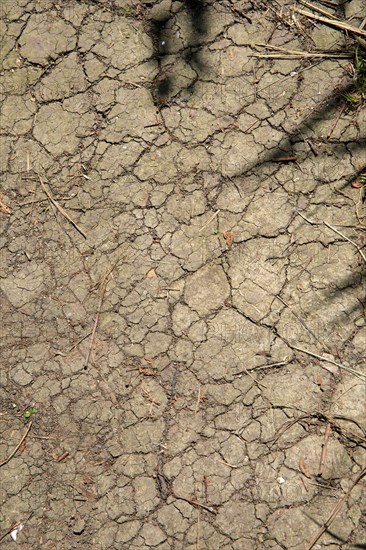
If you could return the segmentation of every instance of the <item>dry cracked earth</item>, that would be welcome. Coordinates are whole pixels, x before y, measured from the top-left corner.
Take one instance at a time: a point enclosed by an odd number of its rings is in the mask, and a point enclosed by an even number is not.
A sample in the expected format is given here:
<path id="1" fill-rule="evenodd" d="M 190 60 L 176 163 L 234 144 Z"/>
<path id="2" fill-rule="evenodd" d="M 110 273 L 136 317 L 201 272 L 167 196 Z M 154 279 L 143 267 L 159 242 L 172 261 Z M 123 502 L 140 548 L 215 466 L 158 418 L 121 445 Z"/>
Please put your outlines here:
<path id="1" fill-rule="evenodd" d="M 360 189 L 350 185 L 366 168 L 366 108 L 348 109 L 341 93 L 354 85 L 352 57 L 278 59 L 253 57 L 261 43 L 302 51 L 311 48 L 351 51 L 355 44 L 340 31 L 291 13 L 284 2 L 100 0 L 4 0 L 1 9 L 2 46 L 1 123 L 1 213 L 2 355 L 0 384 L 1 542 L 3 549 L 139 549 L 214 550 L 366 548 L 364 480 L 352 486 L 365 467 L 365 248 L 366 216 Z M 365 0 L 341 3 L 337 15 L 358 27 L 366 13 Z M 343 505 L 318 541 L 313 538 L 344 496 Z M 14 543 L 10 531 L 22 524 Z"/>

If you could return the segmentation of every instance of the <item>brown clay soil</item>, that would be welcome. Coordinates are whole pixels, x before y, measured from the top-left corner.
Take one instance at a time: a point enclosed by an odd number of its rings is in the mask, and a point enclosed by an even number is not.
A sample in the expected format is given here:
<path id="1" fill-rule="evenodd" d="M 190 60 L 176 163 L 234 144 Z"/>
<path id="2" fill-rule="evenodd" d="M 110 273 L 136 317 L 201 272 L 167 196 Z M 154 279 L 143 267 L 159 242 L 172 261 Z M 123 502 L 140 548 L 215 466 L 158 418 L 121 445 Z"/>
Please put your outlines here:
<path id="1" fill-rule="evenodd" d="M 356 41 L 343 32 L 292 11 L 298 2 L 102 0 L 3 0 L 1 7 L 1 233 L 1 327 L 0 420 L 1 504 L 0 535 L 2 548 L 55 550 L 150 549 L 162 550 L 345 549 L 366 548 L 364 479 L 355 485 L 319 541 L 313 539 L 365 467 L 366 430 L 365 425 L 365 245 L 366 216 L 360 187 L 366 164 L 366 110 L 361 103 L 351 108 L 343 96 L 355 87 L 354 53 Z M 365 0 L 353 0 L 332 11 L 331 2 L 317 5 L 358 28 L 366 14 Z M 257 57 L 253 54 L 279 54 L 257 44 L 267 44 L 288 50 L 342 52 L 332 57 Z M 10 532 L 20 523 L 23 528 L 12 543 Z"/>

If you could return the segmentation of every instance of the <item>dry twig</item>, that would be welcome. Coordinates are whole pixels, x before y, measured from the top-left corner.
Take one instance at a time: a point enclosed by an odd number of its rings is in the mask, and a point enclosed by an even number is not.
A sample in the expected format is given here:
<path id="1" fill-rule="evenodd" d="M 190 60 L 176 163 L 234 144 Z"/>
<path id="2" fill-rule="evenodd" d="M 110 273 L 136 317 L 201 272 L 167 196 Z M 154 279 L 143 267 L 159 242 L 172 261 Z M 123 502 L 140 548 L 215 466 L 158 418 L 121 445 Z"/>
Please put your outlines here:
<path id="1" fill-rule="evenodd" d="M 328 17 L 333 20 L 339 21 L 339 18 L 325 10 L 324 10 L 313 4 L 304 0 L 300 0 L 300 4 L 301 3 L 312 10 L 327 16 Z M 353 35 L 353 38 L 364 48 L 366 48 L 366 41 L 358 36 Z M 365 23 L 365 19 L 364 19 L 359 28 L 360 29 L 364 28 Z M 333 4 L 335 8 L 339 6 Z"/>
<path id="2" fill-rule="evenodd" d="M 366 32 L 361 29 L 348 24 L 337 20 L 316 15 L 312 13 L 296 8 L 295 7 L 295 11 L 300 14 L 310 18 L 330 25 L 343 30 L 350 32 L 354 34 L 359 35 L 366 37 Z"/>
<path id="3" fill-rule="evenodd" d="M 332 230 L 351 244 L 355 247 L 365 262 L 366 264 L 366 256 L 360 247 L 353 240 L 349 239 L 349 238 L 326 221 L 320 222 L 313 221 L 308 218 L 297 209 L 296 208 L 296 213 L 311 225 L 321 225 L 322 222 L 324 225 Z"/>
<path id="4" fill-rule="evenodd" d="M 330 350 L 326 344 L 322 344 L 320 340 L 318 339 L 316 335 L 297 314 L 294 310 L 280 295 L 276 295 L 276 296 L 285 306 L 289 308 L 293 315 L 297 318 L 300 323 L 316 341 L 320 344 L 324 345 L 325 349 L 329 352 L 330 352 Z"/>
<path id="5" fill-rule="evenodd" d="M 117 260 L 103 278 L 101 284 L 101 291 L 99 304 L 91 336 L 91 340 L 87 357 L 84 367 L 85 371 L 87 369 L 91 355 L 94 343 L 95 336 L 97 328 L 99 321 L 102 305 L 107 285 L 109 281 L 109 277 L 117 265 Z"/>
<path id="6" fill-rule="evenodd" d="M 206 505 L 194 500 L 193 500 L 177 495 L 173 492 L 173 496 L 177 499 L 182 500 L 188 503 L 194 505 L 192 506 L 197 506 L 211 513 L 216 515 L 217 514 L 217 510 L 211 506 Z"/>
<path id="7" fill-rule="evenodd" d="M 53 197 L 49 190 L 47 188 L 42 180 L 41 176 L 38 173 L 39 180 L 41 184 L 43 190 L 47 196 L 52 205 L 70 222 L 85 239 L 87 239 L 87 237 L 83 230 L 79 227 L 76 223 L 58 203 Z"/>
<path id="8" fill-rule="evenodd" d="M 7 459 L 5 459 L 1 464 L 0 462 L 0 467 L 5 465 L 6 464 L 10 461 L 19 449 L 26 438 L 30 430 L 32 425 L 32 421 L 29 422 L 29 423 L 26 431 L 22 437 L 19 443 L 12 453 L 11 453 Z"/>
<path id="9" fill-rule="evenodd" d="M 199 409 L 201 398 L 201 387 L 199 384 L 197 399 L 195 410 L 195 414 L 197 414 Z"/>
<path id="10" fill-rule="evenodd" d="M 348 418 L 344 417 L 331 417 L 324 414 L 316 413 L 309 413 L 305 411 L 301 411 L 307 413 L 290 421 L 281 426 L 273 436 L 265 442 L 274 444 L 287 430 L 297 423 L 311 419 L 317 419 L 331 424 L 335 430 L 343 436 L 353 441 L 356 439 L 361 442 L 366 443 L 366 438 L 356 433 L 349 430 L 345 430 L 340 424 L 336 422 L 336 419 L 344 420 L 351 423 L 355 423 L 362 433 L 365 433 L 362 427 L 358 422 L 353 419 Z M 289 407 L 290 409 L 293 407 Z"/>
<path id="11" fill-rule="evenodd" d="M 247 370 L 244 366 L 242 367 L 244 371 L 255 383 L 264 388 L 267 389 L 267 386 L 260 382 L 250 373 L 248 369 Z"/>
<path id="12" fill-rule="evenodd" d="M 344 58 L 352 58 L 354 54 L 345 52 L 308 52 L 297 50 L 292 50 L 281 47 L 268 44 L 259 43 L 255 46 L 263 47 L 283 53 L 271 54 L 252 54 L 251 57 L 268 58 L 284 58 L 284 57 L 289 59 L 294 58 L 337 58 L 335 59 Z"/>
<path id="13" fill-rule="evenodd" d="M 355 370 L 349 367 L 347 367 L 333 360 L 319 355 L 299 347 L 292 345 L 291 347 L 303 353 L 310 355 L 319 359 L 326 362 L 333 364 L 346 371 L 358 377 L 366 379 L 366 375 Z"/>
<path id="14" fill-rule="evenodd" d="M 337 503 L 329 516 L 322 526 L 319 531 L 306 548 L 306 550 L 311 550 L 324 533 L 326 531 L 327 531 L 344 504 L 353 489 L 366 474 L 366 466 L 357 477 L 347 492 Z"/>
<path id="15" fill-rule="evenodd" d="M 285 365 L 289 363 L 288 359 L 283 361 L 266 365 L 252 367 L 246 370 L 249 370 L 247 371 L 259 370 L 276 367 Z"/>
<path id="16" fill-rule="evenodd" d="M 8 535 L 12 533 L 13 529 L 14 530 L 21 525 L 22 525 L 22 522 L 19 521 L 15 523 L 9 528 L 7 529 L 6 530 L 0 537 L 0 542 Z"/>
<path id="17" fill-rule="evenodd" d="M 263 91 L 273 86 L 279 86 L 284 82 L 290 78 L 292 78 L 296 77 L 302 73 L 306 71 L 311 69 L 320 64 L 320 61 L 316 61 L 311 65 L 298 70 L 277 80 L 258 89 L 254 92 L 252 92 L 242 97 L 244 98 L 241 99 L 245 99 L 252 96 L 255 96 L 255 94 Z"/>
<path id="18" fill-rule="evenodd" d="M 366 264 L 366 256 L 357 244 L 342 233 L 339 231 L 334 227 L 328 223 L 327 222 L 323 222 L 324 224 L 325 225 L 332 230 L 342 237 L 347 241 L 351 243 L 358 251 L 362 257 Z"/>
<path id="19" fill-rule="evenodd" d="M 326 427 L 323 444 L 322 445 L 322 450 L 320 464 L 318 474 L 320 476 L 322 476 L 324 469 L 326 458 L 327 449 L 327 445 L 331 429 L 331 425 L 328 421 Z"/>
<path id="20" fill-rule="evenodd" d="M 321 8 L 305 0 L 299 0 L 301 4 L 302 4 L 307 7 L 332 19 L 338 19 L 338 17 L 337 17 L 328 11 Z"/>
<path id="21" fill-rule="evenodd" d="M 201 510 L 197 509 L 197 519 L 196 536 L 196 550 L 199 550 L 200 546 L 200 511 Z"/>
<path id="22" fill-rule="evenodd" d="M 328 139 L 330 138 L 342 115 L 345 109 L 345 103 L 340 110 L 339 114 L 334 123 L 328 135 Z"/>
<path id="23" fill-rule="evenodd" d="M 199 233 L 213 221 L 215 217 L 219 214 L 220 210 L 219 208 L 209 219 L 199 230 Z"/>

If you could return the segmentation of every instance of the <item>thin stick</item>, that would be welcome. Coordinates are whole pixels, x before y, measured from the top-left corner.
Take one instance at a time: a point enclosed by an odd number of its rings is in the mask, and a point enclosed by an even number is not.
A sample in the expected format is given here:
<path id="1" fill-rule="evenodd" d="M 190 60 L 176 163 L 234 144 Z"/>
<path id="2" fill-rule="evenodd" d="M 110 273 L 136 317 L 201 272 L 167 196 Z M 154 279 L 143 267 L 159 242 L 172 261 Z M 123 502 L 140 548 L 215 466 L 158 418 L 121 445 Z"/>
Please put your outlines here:
<path id="1" fill-rule="evenodd" d="M 252 367 L 246 370 L 250 371 L 265 369 L 274 367 L 281 366 L 285 365 L 289 363 L 289 361 L 280 361 L 282 362 L 274 363 L 270 364 L 261 366 Z"/>
<path id="2" fill-rule="evenodd" d="M 358 251 L 362 257 L 366 264 L 366 257 L 365 255 L 356 243 L 347 237 L 342 233 L 339 231 L 334 227 L 328 223 L 327 222 L 323 222 L 324 224 L 325 225 L 332 230 L 352 244 Z"/>
<path id="3" fill-rule="evenodd" d="M 335 365 L 344 370 L 351 373 L 358 377 L 366 379 L 366 375 L 355 370 L 351 368 L 345 366 L 337 362 L 309 351 L 299 347 L 292 345 L 291 347 L 301 352 L 317 358 L 323 361 L 328 362 Z"/>
<path id="4" fill-rule="evenodd" d="M 32 421 L 29 422 L 29 423 L 26 431 L 22 437 L 19 443 L 15 449 L 9 456 L 7 459 L 5 459 L 1 464 L 0 462 L 0 467 L 5 465 L 6 464 L 11 460 L 18 450 L 26 438 L 30 430 L 32 425 Z"/>
<path id="5" fill-rule="evenodd" d="M 67 353 L 69 353 L 74 349 L 87 338 L 93 333 L 91 332 L 88 333 L 80 339 L 74 344 L 71 346 Z"/>
<path id="6" fill-rule="evenodd" d="M 200 546 L 200 511 L 201 510 L 197 509 L 197 519 L 196 536 L 196 550 L 199 550 Z"/>
<path id="7" fill-rule="evenodd" d="M 353 58 L 353 54 L 342 53 L 336 54 L 300 52 L 295 54 L 285 54 L 287 53 L 279 54 L 250 54 L 249 57 L 252 57 L 266 59 L 292 59 L 313 58 L 320 58 L 324 59 L 329 58 L 340 59 L 344 59 Z"/>
<path id="8" fill-rule="evenodd" d="M 366 442 L 366 439 L 358 434 L 349 430 L 346 430 L 340 425 L 335 421 L 335 419 L 324 414 L 316 413 L 308 413 L 305 411 L 301 411 L 307 413 L 295 419 L 288 422 L 284 425 L 278 429 L 274 436 L 267 440 L 266 443 L 274 443 L 290 428 L 297 423 L 310 418 L 314 418 L 322 421 L 326 421 L 332 424 L 336 430 L 338 430 L 341 434 L 350 439 L 356 438 L 362 441 Z M 336 419 L 340 419 L 355 423 L 362 433 L 363 429 L 357 422 L 352 419 L 342 416 L 337 416 Z"/>
<path id="9" fill-rule="evenodd" d="M 257 380 L 243 365 L 244 372 L 256 383 L 260 386 L 265 387 L 263 388 L 267 389 L 267 386 L 266 386 Z"/>
<path id="10" fill-rule="evenodd" d="M 23 521 L 19 521 L 15 523 L 3 533 L 0 537 L 0 542 L 9 534 L 15 529 L 21 525 L 25 526 L 25 525 L 32 517 L 34 513 L 34 511 L 32 510 L 28 517 Z"/>
<path id="11" fill-rule="evenodd" d="M 204 509 L 209 512 L 216 515 L 218 513 L 217 512 L 213 507 L 205 505 L 196 501 L 180 496 L 179 496 L 174 493 L 173 494 L 177 499 L 182 500 L 195 506 L 197 506 Z"/>
<path id="12" fill-rule="evenodd" d="M 295 8 L 295 12 L 310 18 L 330 25 L 343 30 L 359 35 L 366 37 L 366 32 L 361 29 L 352 26 L 346 23 L 336 20 L 316 15 L 297 8 Z"/>
<path id="13" fill-rule="evenodd" d="M 31 435 L 30 437 L 33 438 L 41 439 L 46 440 L 50 440 L 57 441 L 57 438 L 44 436 Z"/>
<path id="14" fill-rule="evenodd" d="M 326 459 L 327 451 L 327 445 L 331 429 L 331 424 L 328 422 L 326 426 L 325 434 L 324 439 L 322 445 L 322 450 L 320 464 L 318 474 L 320 476 L 322 476 L 324 469 Z"/>
<path id="15" fill-rule="evenodd" d="M 330 18 L 334 20 L 338 20 L 339 22 L 339 18 L 338 18 L 332 14 L 304 0 L 300 0 L 301 3 L 306 6 L 318 12 L 328 16 Z M 364 48 L 366 47 L 366 41 L 361 38 L 357 36 L 353 36 L 356 41 Z M 361 29 L 363 28 L 365 24 L 365 19 L 361 24 L 359 28 Z M 337 7 L 336 4 L 335 7 Z"/>
<path id="16" fill-rule="evenodd" d="M 320 222 L 316 222 L 311 220 L 304 215 L 298 210 L 300 209 L 296 209 L 296 213 L 311 225 L 318 225 L 319 223 Z"/>
<path id="17" fill-rule="evenodd" d="M 209 219 L 204 225 L 200 228 L 199 233 L 213 221 L 215 217 L 219 214 L 220 210 L 219 208 Z"/>
<path id="18" fill-rule="evenodd" d="M 21 207 L 40 203 L 45 202 L 48 200 L 49 200 L 47 196 L 46 198 L 41 198 L 36 200 L 32 199 L 20 203 L 16 203 L 16 206 Z M 76 197 L 73 196 L 69 197 L 63 197 L 60 199 L 64 201 L 68 200 L 71 200 L 75 198 Z"/>
<path id="19" fill-rule="evenodd" d="M 318 483 L 310 481 L 308 482 L 310 486 L 318 487 L 323 490 L 330 490 L 337 491 L 338 489 L 339 488 L 335 487 Z"/>
<path id="20" fill-rule="evenodd" d="M 324 4 L 329 7 L 335 8 L 335 9 L 339 7 L 338 4 L 338 2 L 330 0 L 320 0 L 318 1 L 322 4 Z"/>
<path id="21" fill-rule="evenodd" d="M 21 525 L 22 525 L 22 522 L 20 521 L 18 521 L 11 527 L 6 530 L 0 537 L 0 542 L 15 529 Z"/>
<path id="22" fill-rule="evenodd" d="M 297 157 L 295 156 L 279 156 L 281 157 L 276 157 L 272 159 L 271 158 L 271 162 L 285 162 L 296 161 L 297 159 Z"/>
<path id="23" fill-rule="evenodd" d="M 241 98 L 245 99 L 252 96 L 257 94 L 269 88 L 269 87 L 281 84 L 285 81 L 296 76 L 297 76 L 305 71 L 306 71 L 315 67 L 321 63 L 317 61 L 311 65 L 303 68 L 279 79 L 256 90 L 256 91 L 246 95 Z"/>
<path id="24" fill-rule="evenodd" d="M 297 314 L 294 310 L 281 296 L 277 295 L 276 294 L 277 299 L 287 307 L 298 320 L 300 323 L 317 342 L 322 345 L 322 342 L 318 339 L 316 335 Z M 330 352 L 330 351 L 329 347 L 325 344 L 323 344 L 328 352 Z"/>
<path id="25" fill-rule="evenodd" d="M 306 550 L 311 550 L 320 538 L 329 528 L 353 489 L 366 474 L 366 466 L 358 476 L 344 496 L 340 499 L 333 509 L 331 513 L 327 519 L 324 523 L 319 531 L 306 548 Z"/>
<path id="26" fill-rule="evenodd" d="M 345 235 L 327 222 L 325 221 L 322 223 L 354 246 L 360 254 L 365 262 L 366 264 L 366 257 L 361 248 L 354 241 L 350 239 Z M 320 225 L 320 222 L 316 222 L 311 220 L 304 215 L 297 209 L 296 208 L 296 213 L 300 216 L 311 225 Z"/>
<path id="27" fill-rule="evenodd" d="M 201 387 L 199 384 L 198 392 L 197 401 L 195 409 L 195 415 L 197 414 L 199 409 L 201 398 Z"/>
<path id="28" fill-rule="evenodd" d="M 259 43 L 254 46 L 262 47 L 281 52 L 290 56 L 295 56 L 308 58 L 309 57 L 322 58 L 327 57 L 339 59 L 344 57 L 348 58 L 353 57 L 353 53 L 337 52 L 308 52 L 297 50 L 292 50 L 270 44 Z M 278 57 L 279 54 L 252 54 L 251 57 Z"/>
<path id="29" fill-rule="evenodd" d="M 85 233 L 67 213 L 57 202 L 53 197 L 49 190 L 46 187 L 41 178 L 39 174 L 38 173 L 39 180 L 41 184 L 43 190 L 52 204 L 56 207 L 59 211 L 77 230 L 86 240 L 88 238 L 87 237 Z"/>
<path id="30" fill-rule="evenodd" d="M 315 5 L 311 3 L 304 0 L 299 0 L 301 4 L 305 5 L 305 6 L 326 16 L 330 18 L 338 20 L 339 18 L 329 12 L 328 11 L 318 7 Z"/>
<path id="31" fill-rule="evenodd" d="M 328 139 L 330 138 L 341 117 L 345 109 L 345 104 L 344 104 L 341 109 L 338 116 L 335 121 L 328 135 Z"/>
<path id="32" fill-rule="evenodd" d="M 292 54 L 308 54 L 312 55 L 313 53 L 316 54 L 324 55 L 331 54 L 333 55 L 344 54 L 344 52 L 336 52 L 332 51 L 322 52 L 317 51 L 312 53 L 313 52 L 306 52 L 298 50 L 292 50 L 282 47 L 264 43 L 258 43 L 254 45 L 257 47 L 262 47 L 273 50 L 278 51 L 285 53 Z"/>
<path id="33" fill-rule="evenodd" d="M 55 352 L 55 356 L 56 356 L 60 355 L 64 357 L 74 349 L 87 338 L 92 334 L 92 331 L 90 331 L 69 348 L 66 353 L 61 352 L 60 350 Z"/>
<path id="34" fill-rule="evenodd" d="M 219 460 L 220 463 L 221 461 L 221 463 L 234 469 L 236 469 L 240 467 L 241 465 L 236 466 L 229 463 L 223 460 Z"/>
<path id="35" fill-rule="evenodd" d="M 306 138 L 305 140 L 311 150 L 315 156 L 318 156 L 318 153 L 311 141 L 310 139 Z"/>
<path id="36" fill-rule="evenodd" d="M 86 361 L 84 366 L 84 370 L 86 370 L 88 366 L 92 351 L 96 332 L 99 321 L 102 306 L 106 289 L 108 283 L 109 277 L 116 266 L 117 262 L 115 263 L 105 276 L 103 278 L 101 285 L 101 292 L 99 304 L 93 328 L 91 335 L 91 340 L 89 349 Z"/>

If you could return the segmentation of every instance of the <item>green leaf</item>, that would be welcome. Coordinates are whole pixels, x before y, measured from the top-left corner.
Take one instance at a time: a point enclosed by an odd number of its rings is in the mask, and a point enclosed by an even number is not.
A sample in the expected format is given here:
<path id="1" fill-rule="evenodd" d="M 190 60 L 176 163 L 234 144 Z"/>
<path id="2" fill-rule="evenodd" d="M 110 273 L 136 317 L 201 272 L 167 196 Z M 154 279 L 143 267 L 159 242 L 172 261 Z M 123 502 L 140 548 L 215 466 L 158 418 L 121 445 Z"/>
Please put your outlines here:
<path id="1" fill-rule="evenodd" d="M 27 418 L 28 418 L 33 414 L 34 414 L 38 412 L 38 410 L 32 407 L 31 407 L 24 413 L 24 417 Z"/>

